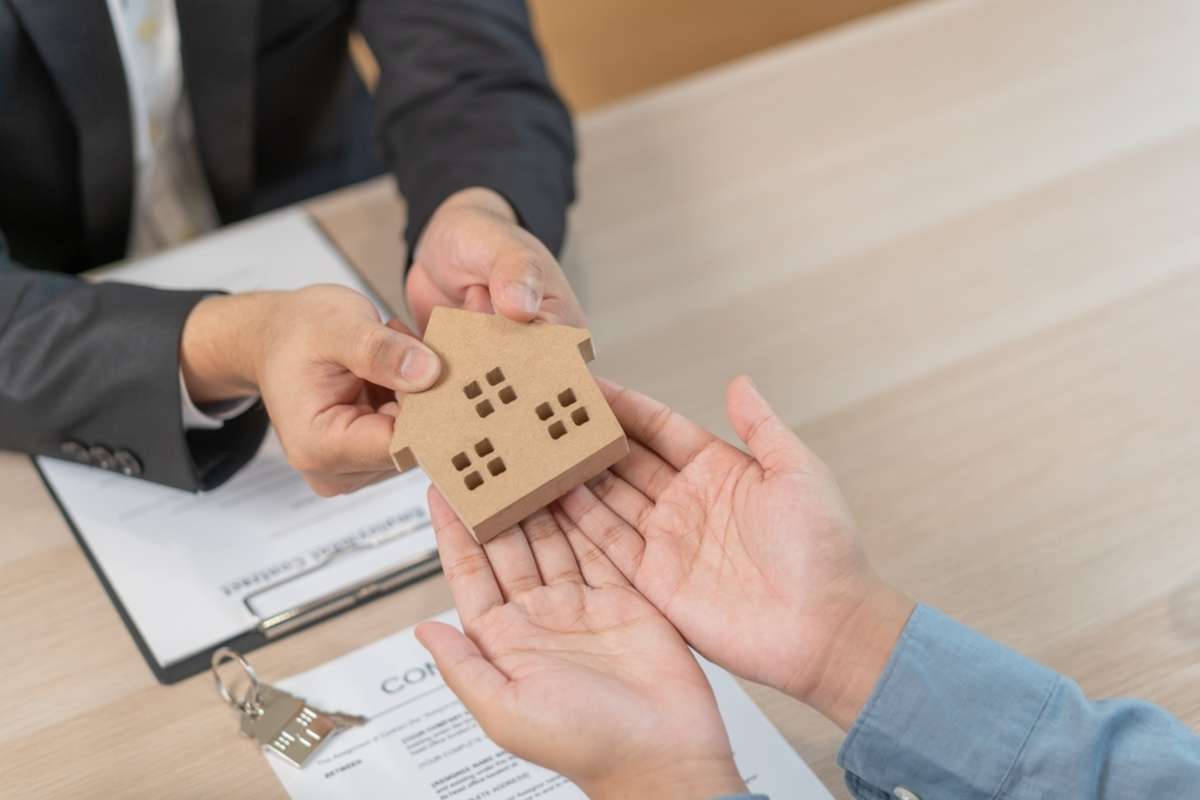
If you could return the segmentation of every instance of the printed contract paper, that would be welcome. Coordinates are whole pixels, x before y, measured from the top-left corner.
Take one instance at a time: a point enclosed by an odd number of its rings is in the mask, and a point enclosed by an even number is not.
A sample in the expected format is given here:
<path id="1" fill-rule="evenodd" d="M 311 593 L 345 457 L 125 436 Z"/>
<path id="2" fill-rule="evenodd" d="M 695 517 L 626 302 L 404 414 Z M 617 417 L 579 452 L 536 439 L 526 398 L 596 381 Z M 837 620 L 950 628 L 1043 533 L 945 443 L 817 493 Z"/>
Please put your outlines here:
<path id="1" fill-rule="evenodd" d="M 442 680 L 432 660 L 409 628 L 312 670 L 277 683 L 279 687 L 304 698 L 317 707 L 367 716 L 368 724 L 340 732 L 301 770 L 266 751 L 264 756 L 293 800 L 356 800 L 373 797 L 399 797 L 416 800 L 587 800 L 583 793 L 563 777 L 513 756 L 492 743 Z M 726 725 L 739 769 L 751 791 L 791 800 L 831 800 L 831 795 L 732 677 L 723 670 L 701 659 Z M 452 610 L 436 618 L 457 626 L 458 618 Z"/>

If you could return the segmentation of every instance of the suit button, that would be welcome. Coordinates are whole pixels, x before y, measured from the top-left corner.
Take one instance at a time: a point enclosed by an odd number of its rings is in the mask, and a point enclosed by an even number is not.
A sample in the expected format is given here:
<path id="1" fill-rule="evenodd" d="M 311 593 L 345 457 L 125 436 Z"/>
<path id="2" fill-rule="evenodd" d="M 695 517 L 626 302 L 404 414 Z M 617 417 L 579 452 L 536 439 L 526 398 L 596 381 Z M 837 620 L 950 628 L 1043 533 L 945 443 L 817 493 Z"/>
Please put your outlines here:
<path id="1" fill-rule="evenodd" d="M 113 455 L 110 450 L 105 447 L 98 445 L 94 445 L 87 450 L 92 464 L 106 470 L 114 470 L 117 465 Z"/>
<path id="2" fill-rule="evenodd" d="M 60 454 L 66 459 L 84 464 L 91 464 L 91 458 L 87 449 L 77 441 L 69 440 L 64 442 L 60 446 Z"/>
<path id="3" fill-rule="evenodd" d="M 116 465 L 118 471 L 122 474 L 129 477 L 141 477 L 143 469 L 138 458 L 128 450 L 122 449 L 116 451 L 113 455 Z"/>

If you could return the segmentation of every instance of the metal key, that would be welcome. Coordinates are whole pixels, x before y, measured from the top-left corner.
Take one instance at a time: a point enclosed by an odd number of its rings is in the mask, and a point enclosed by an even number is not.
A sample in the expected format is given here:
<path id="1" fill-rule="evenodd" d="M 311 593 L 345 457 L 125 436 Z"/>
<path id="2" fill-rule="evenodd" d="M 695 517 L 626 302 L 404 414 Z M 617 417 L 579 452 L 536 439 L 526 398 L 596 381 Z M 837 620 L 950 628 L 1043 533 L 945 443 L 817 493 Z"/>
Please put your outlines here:
<path id="1" fill-rule="evenodd" d="M 301 698 L 259 681 L 255 672 L 241 655 L 228 648 L 222 648 L 213 655 L 213 671 L 221 698 L 241 712 L 240 728 L 242 733 L 280 756 L 296 767 L 300 767 L 334 734 L 343 729 L 364 724 L 366 719 L 358 716 L 334 712 L 325 712 L 313 707 Z M 216 669 L 226 660 L 237 660 L 251 681 L 244 695 L 240 700 L 233 698 Z"/>

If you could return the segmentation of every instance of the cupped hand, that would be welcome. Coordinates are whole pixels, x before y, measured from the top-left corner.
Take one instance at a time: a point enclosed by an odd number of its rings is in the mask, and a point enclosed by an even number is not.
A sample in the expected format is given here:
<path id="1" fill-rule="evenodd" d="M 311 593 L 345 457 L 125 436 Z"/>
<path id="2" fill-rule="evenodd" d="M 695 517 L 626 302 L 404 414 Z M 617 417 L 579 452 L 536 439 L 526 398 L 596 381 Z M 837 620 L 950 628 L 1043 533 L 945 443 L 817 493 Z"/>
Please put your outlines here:
<path id="1" fill-rule="evenodd" d="M 435 305 L 498 313 L 518 321 L 538 320 L 584 327 L 585 316 L 557 260 L 537 238 L 519 226 L 514 211 L 501 194 L 479 187 L 462 190 L 444 201 L 429 221 L 416 246 L 406 283 L 407 303 L 419 328 L 423 330 Z"/>
<path id="2" fill-rule="evenodd" d="M 563 511 L 702 654 L 747 679 L 771 685 L 813 705 L 840 725 L 852 722 L 878 676 L 912 608 L 912 602 L 882 582 L 872 570 L 861 546 L 858 531 L 832 475 L 775 413 L 748 378 L 735 379 L 727 391 L 727 414 L 749 455 L 727 443 L 655 400 L 608 383 L 602 386 L 618 418 L 632 440 L 630 455 L 596 480 L 567 494 L 560 502 Z"/>
<path id="3" fill-rule="evenodd" d="M 678 632 L 557 509 L 545 509 L 480 547 L 434 488 L 428 497 L 442 562 L 466 634 L 442 623 L 422 623 L 415 633 L 434 657 L 444 679 L 494 741 L 512 753 L 568 776 L 594 800 L 621 797 L 710 797 L 744 790 L 732 759 L 729 742 L 709 684 Z"/>
<path id="4" fill-rule="evenodd" d="M 363 294 L 342 286 L 318 285 L 287 292 L 268 292 L 205 298 L 193 311 L 185 325 L 180 358 L 191 399 L 202 402 L 260 393 L 290 464 L 299 471 L 317 494 L 328 496 L 349 492 L 396 474 L 389 453 L 398 392 L 417 392 L 434 384 L 441 370 L 440 359 L 395 319 L 385 325 L 374 306 Z"/>

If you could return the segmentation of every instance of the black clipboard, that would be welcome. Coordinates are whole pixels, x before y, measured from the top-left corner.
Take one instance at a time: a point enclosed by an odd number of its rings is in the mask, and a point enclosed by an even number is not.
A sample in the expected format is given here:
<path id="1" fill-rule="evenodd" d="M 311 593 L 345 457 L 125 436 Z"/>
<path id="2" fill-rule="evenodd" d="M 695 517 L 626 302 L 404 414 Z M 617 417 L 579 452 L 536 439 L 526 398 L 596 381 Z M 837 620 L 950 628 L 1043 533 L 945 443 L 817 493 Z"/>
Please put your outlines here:
<path id="1" fill-rule="evenodd" d="M 373 601 L 440 571 L 441 565 L 437 554 L 399 566 L 395 569 L 340 590 L 326 600 L 324 607 L 313 612 L 281 629 L 259 627 L 202 649 L 194 654 L 165 666 L 158 662 L 90 548 L 36 460 L 30 459 L 63 517 L 147 665 L 160 684 L 169 685 L 186 679 L 209 669 L 213 652 L 222 647 L 230 647 L 242 653 L 247 653 L 307 628 L 350 609 Z"/>

